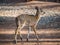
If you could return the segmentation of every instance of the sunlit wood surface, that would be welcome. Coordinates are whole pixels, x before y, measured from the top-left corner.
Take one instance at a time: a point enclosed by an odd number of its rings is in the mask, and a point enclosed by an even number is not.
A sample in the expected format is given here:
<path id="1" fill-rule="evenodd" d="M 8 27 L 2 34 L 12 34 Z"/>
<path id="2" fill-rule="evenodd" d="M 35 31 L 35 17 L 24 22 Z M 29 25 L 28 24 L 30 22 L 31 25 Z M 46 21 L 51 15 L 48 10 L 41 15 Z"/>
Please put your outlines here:
<path id="1" fill-rule="evenodd" d="M 39 38 L 39 43 L 38 41 L 39 45 L 41 44 L 42 45 L 60 45 L 60 29 L 40 29 L 38 30 L 37 30 Z M 0 29 L 0 44 L 3 45 L 15 45 L 14 42 L 14 33 L 15 29 Z M 27 29 L 23 29 L 21 32 L 23 38 L 22 42 L 20 39 L 18 34 L 18 41 L 17 45 L 21 45 L 19 44 L 23 45 L 21 44 L 28 45 L 35 45 L 36 44 L 37 45 L 37 41 L 33 31 L 31 31 L 29 41 L 28 42 L 26 41 L 27 37 L 27 31 L 28 33 Z"/>

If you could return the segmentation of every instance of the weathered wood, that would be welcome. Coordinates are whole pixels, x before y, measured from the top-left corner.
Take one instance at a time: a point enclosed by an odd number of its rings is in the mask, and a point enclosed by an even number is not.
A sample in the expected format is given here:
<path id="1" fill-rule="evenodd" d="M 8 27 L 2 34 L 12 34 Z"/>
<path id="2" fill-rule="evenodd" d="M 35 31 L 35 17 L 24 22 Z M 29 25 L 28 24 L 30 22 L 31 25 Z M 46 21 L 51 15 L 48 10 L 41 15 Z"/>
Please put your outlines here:
<path id="1" fill-rule="evenodd" d="M 39 45 L 60 45 L 60 42 L 39 42 Z M 18 42 L 17 45 L 38 45 L 37 42 Z M 6 41 L 8 42 L 1 42 L 0 45 L 16 45 L 14 43 L 10 42 Z"/>
<path id="2" fill-rule="evenodd" d="M 46 39 L 44 39 L 42 38 L 42 41 L 40 37 L 40 42 L 39 41 L 40 45 L 60 45 L 60 35 L 59 34 L 60 34 L 60 28 L 59 31 L 57 29 L 56 30 L 52 29 L 52 32 L 51 29 L 47 31 L 47 30 L 44 29 L 44 30 L 39 30 L 38 32 L 39 32 L 39 34 L 41 37 L 45 37 L 46 35 L 47 37 L 50 36 L 50 37 L 54 37 L 52 39 L 49 40 L 49 39 L 46 40 Z M 2 33 L 3 31 L 1 32 L 1 27 L 2 27 L 2 30 L 4 30 L 4 34 L 8 34 L 8 33 L 10 34 L 14 32 L 12 30 L 15 30 L 16 27 L 14 29 L 11 28 L 15 26 L 15 24 L 13 24 L 14 22 L 13 20 L 11 21 L 7 21 L 6 24 L 4 23 L 4 25 L 2 25 L 0 24 L 0 32 L 3 34 L 3 33 Z M 6 40 L 1 38 L 1 36 L 5 38 L 5 37 L 8 37 L 9 38 L 10 35 L 9 36 L 3 35 L 3 36 L 0 34 L 0 37 L 2 40 L 0 40 L 1 41 L 3 42 L 4 41 L 4 43 L 2 43 L 0 42 L 0 45 L 14 45 L 14 44 L 10 43 L 10 41 L 13 41 L 14 39 L 13 40 L 10 40 L 10 39 Z M 48 5 L 50 6 L 49 8 L 47 8 L 47 11 L 48 9 L 52 10 L 52 8 L 55 8 L 55 7 L 52 7 L 54 5 L 53 3 L 43 3 L 44 6 L 48 7 Z M 24 42 L 24 45 L 25 45 L 25 43 L 26 43 L 26 45 L 35 45 L 36 42 L 34 44 L 33 41 L 31 43 L 29 42 L 29 43 L 27 42 L 28 43 Z M 58 9 L 53 9 L 56 10 L 57 13 L 60 11 L 59 8 L 57 8 L 58 6 L 56 8 Z M 41 16 L 41 17 L 45 17 L 44 19 L 46 19 L 46 17 L 45 16 Z M 23 45 L 19 42 L 18 45 Z M 8 42 L 9 41 L 9 43 L 5 43 L 5 41 L 7 41 Z M 8 20 L 8 19 L 12 19 L 12 18 L 6 18 Z M 54 18 L 53 19 L 55 19 L 55 17 L 52 15 L 51 16 L 53 16 Z M 44 40 L 46 41 L 48 41 L 48 42 L 44 42 Z M 38 6 L 42 7 L 40 5 L 41 3 Z M 46 16 L 48 17 L 48 15 L 50 15 L 51 13 Z M 54 22 L 50 22 L 54 24 Z M 58 21 L 57 23 L 59 23 L 58 25 L 60 24 Z M 43 36 L 41 35 L 42 32 Z M 57 10 L 59 10 L 58 12 L 57 12 Z M 57 19 L 59 16 L 57 16 Z M 54 38 L 57 38 L 57 39 L 54 39 Z M 49 42 L 49 41 L 52 41 L 52 42 Z M 51 4 L 51 5 L 49 5 L 49 4 Z M 51 6 L 52 8 L 50 8 Z M 12 22 L 11 24 L 10 22 Z M 10 24 L 8 25 L 8 23 Z M 45 28 L 46 26 L 44 26 Z M 10 31 L 8 31 L 9 29 Z M 7 31 L 7 33 L 5 31 Z M 57 37 L 59 37 L 59 39 Z M 50 18 L 48 19 L 49 20 Z M 48 24 L 45 24 L 48 25 Z M 8 32 L 11 32 L 11 33 Z M 7 22 L 9 22 L 7 23 Z M 26 33 L 26 32 L 24 31 Z M 20 5 L 20 4 L 19 4 Z M 45 5 L 44 4 L 45 4 Z M 56 5 L 56 4 L 55 4 Z M 57 4 L 58 5 L 58 4 Z M 45 13 L 46 14 L 46 13 Z M 59 14 L 60 15 L 60 14 Z M 10 16 L 9 16 L 10 17 Z M 44 21 L 43 21 L 44 22 Z M 56 23 L 56 22 L 55 23 Z M 38 24 L 39 25 L 39 24 Z M 41 25 L 40 26 L 41 26 Z M 50 26 L 50 25 L 49 25 Z M 43 27 L 43 26 L 42 26 Z M 53 26 L 52 26 L 53 27 Z M 53 30 L 54 30 L 54 31 Z M 11 32 L 12 31 L 12 32 Z M 44 34 L 43 34 L 44 33 Z M 47 34 L 48 34 L 48 35 Z M 58 39 L 58 40 L 57 40 Z M 20 41 L 20 40 L 19 40 Z M 41 43 L 42 42 L 42 43 Z M 32 43 L 32 44 L 31 44 Z M 36 44 L 37 45 L 37 44 Z"/>
<path id="3" fill-rule="evenodd" d="M 35 15 L 36 15 L 36 11 L 37 11 L 34 7 L 28 6 L 1 6 L 0 9 L 0 16 L 5 16 L 9 17 L 7 16 L 14 17 L 15 17 L 22 14 Z"/>
<path id="4" fill-rule="evenodd" d="M 39 39 L 39 42 L 60 42 L 60 39 Z M 0 38 L 0 42 L 13 42 L 15 40 L 13 39 L 3 39 L 5 40 L 1 39 Z M 38 41 L 35 39 L 30 39 L 28 42 L 36 42 Z M 16 41 L 21 42 L 27 42 L 26 40 L 27 39 L 23 39 L 23 41 L 22 41 L 19 39 Z"/>
<path id="5" fill-rule="evenodd" d="M 46 12 L 44 14 L 40 14 L 40 18 L 41 18 L 37 26 L 37 28 L 60 28 L 60 19 L 59 21 L 60 17 L 60 12 L 56 11 L 47 10 L 43 10 L 43 12 Z M 7 16 L 6 14 L 4 18 L 4 14 L 2 18 L 0 14 L 0 27 L 5 28 L 3 25 L 1 27 L 1 24 L 2 24 L 6 25 L 7 24 L 11 26 L 12 26 L 16 27 L 14 26 L 15 24 L 14 20 L 15 22 L 15 18 L 12 17 L 17 16 L 17 15 L 12 16 L 10 15 Z M 14 27 L 9 27 L 12 28 Z M 12 12 L 11 11 L 11 13 L 12 13 Z M 11 16 L 11 17 L 10 18 L 10 16 Z M 3 20 L 4 20 L 5 21 L 3 21 Z M 44 21 L 43 22 L 43 20 L 44 20 Z M 1 22 L 1 21 L 2 21 L 2 22 Z"/>

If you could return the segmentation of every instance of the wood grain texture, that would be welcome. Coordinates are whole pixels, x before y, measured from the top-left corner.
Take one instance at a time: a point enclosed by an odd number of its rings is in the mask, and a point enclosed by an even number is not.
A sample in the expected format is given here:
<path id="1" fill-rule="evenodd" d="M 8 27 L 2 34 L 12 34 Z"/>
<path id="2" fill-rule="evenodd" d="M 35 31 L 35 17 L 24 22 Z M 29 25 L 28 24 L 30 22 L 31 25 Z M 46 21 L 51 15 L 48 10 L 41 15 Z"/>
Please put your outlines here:
<path id="1" fill-rule="evenodd" d="M 8 18 L 7 17 L 5 19 L 2 20 L 5 20 L 6 19 L 6 21 L 3 21 L 1 20 L 2 23 L 0 23 L 0 45 L 16 45 L 13 43 L 13 40 L 14 40 L 14 32 L 16 28 L 16 25 L 15 25 L 15 18 L 11 17 L 10 18 L 8 17 Z M 39 40 L 40 40 L 39 45 L 60 45 L 60 28 L 48 28 L 48 29 L 39 29 L 39 30 L 37 28 L 38 36 L 39 36 Z M 31 6 L 37 6 L 43 9 L 52 10 L 54 12 L 54 11 L 60 12 L 60 4 L 59 3 L 52 3 L 52 2 L 39 2 L 38 1 L 36 2 L 36 1 L 32 1 L 32 2 L 24 3 L 22 4 L 22 3 L 13 4 L 12 6 L 16 5 L 15 6 L 20 6 L 20 5 L 31 5 Z M 23 41 L 23 45 L 37 45 L 37 42 L 33 31 L 31 31 L 30 39 L 29 39 L 31 42 L 26 42 L 26 41 Z M 27 31 L 27 27 L 26 27 L 21 31 L 21 33 L 23 35 L 23 40 L 26 40 L 27 32 L 29 32 Z M 18 42 L 17 45 L 22 45 L 22 42 L 20 41 L 20 39 L 19 39 L 19 35 L 18 35 Z M 58 18 L 58 20 L 57 19 L 55 21 L 58 21 L 60 18 Z M 60 24 L 59 22 L 57 22 L 58 25 Z M 56 25 L 56 22 L 55 22 Z M 59 16 L 58 16 L 59 17 Z M 13 19 L 13 20 L 12 20 Z M 53 23 L 54 24 L 54 23 Z M 47 25 L 47 24 L 46 24 Z M 50 26 L 50 25 L 49 26 Z M 43 27 L 43 26 L 42 26 Z M 44 26 L 45 27 L 45 26 Z M 34 39 L 34 40 L 33 40 Z"/>

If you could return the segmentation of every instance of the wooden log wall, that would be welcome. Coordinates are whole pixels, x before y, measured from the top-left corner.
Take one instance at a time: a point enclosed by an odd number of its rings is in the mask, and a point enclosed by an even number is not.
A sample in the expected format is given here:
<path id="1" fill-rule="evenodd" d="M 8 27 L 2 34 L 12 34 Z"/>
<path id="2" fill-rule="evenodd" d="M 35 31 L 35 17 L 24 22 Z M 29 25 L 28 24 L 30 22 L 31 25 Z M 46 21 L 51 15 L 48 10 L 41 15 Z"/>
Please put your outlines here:
<path id="1" fill-rule="evenodd" d="M 53 2 L 51 1 L 56 2 L 60 2 L 59 0 L 26 0 L 29 1 L 47 1 L 45 2 L 50 1 Z"/>
<path id="2" fill-rule="evenodd" d="M 56 4 L 55 3 L 53 4 L 53 3 L 50 3 L 49 2 L 47 3 L 45 2 L 43 3 L 44 6 L 48 6 L 47 4 L 51 4 L 49 8 L 46 7 L 47 8 L 47 11 L 44 10 L 45 11 L 45 14 L 47 14 L 47 15 L 41 15 L 41 20 L 39 24 L 43 23 L 42 24 L 46 24 L 45 26 L 44 25 L 42 25 L 42 27 L 46 27 L 46 25 L 49 26 L 55 27 L 53 25 L 57 26 L 56 25 L 59 25 L 58 27 L 59 27 L 59 28 L 56 28 L 54 29 L 54 28 L 51 29 L 50 27 L 49 29 L 37 29 L 38 35 L 39 36 L 39 41 L 41 41 L 39 42 L 40 44 L 39 45 L 60 45 L 60 29 L 59 29 L 60 28 L 60 20 L 59 21 L 60 17 L 58 15 L 60 15 L 60 10 L 59 10 L 60 9 L 60 5 L 57 4 L 58 6 L 55 6 Z M 16 45 L 13 42 L 14 41 L 14 34 L 15 34 L 15 30 L 16 30 L 15 20 L 14 20 L 15 18 L 12 17 L 3 17 L 3 18 L 0 18 L 0 45 Z M 36 38 L 35 39 L 34 32 L 33 31 L 31 31 L 31 35 L 30 34 L 29 41 L 32 41 L 28 43 L 26 42 L 25 43 L 23 42 L 24 44 L 20 44 L 20 42 L 17 45 L 35 45 L 36 42 Z M 27 38 L 27 30 L 25 29 L 22 30 L 21 33 L 23 37 L 23 41 L 25 40 L 26 41 L 25 39 Z M 54 11 L 52 12 L 48 10 L 49 9 L 52 10 L 52 8 L 56 8 L 56 12 L 54 12 L 55 11 L 55 9 L 54 9 Z M 19 35 L 18 35 L 18 41 L 21 41 Z M 0 6 L 0 13 L 1 13 L 1 6 Z M 40 5 L 42 4 L 39 3 L 39 5 L 37 5 L 41 7 Z M 51 7 L 51 6 L 55 6 L 55 7 Z M 15 6 L 13 7 L 14 10 Z M 55 14 L 55 13 L 58 13 L 58 14 Z M 56 16 L 53 16 L 53 15 L 56 15 Z M 58 9 L 59 11 L 57 12 Z M 5 9 L 6 7 L 4 7 Z M 33 43 L 35 41 L 35 43 Z M 37 43 L 36 45 L 38 45 Z M 53 24 L 53 25 L 50 25 Z M 4 9 L 2 8 L 4 10 Z M 53 13 L 53 15 L 52 14 Z M 50 17 L 52 17 L 50 18 Z M 2 19 L 4 19 L 2 20 Z M 12 20 L 12 19 L 14 19 Z M 54 20 L 54 19 L 56 19 Z M 44 21 L 42 22 L 42 21 Z M 1 23 L 1 22 L 3 22 Z M 46 22 L 48 22 L 46 23 Z M 49 23 L 50 22 L 50 24 Z M 56 23 L 56 22 L 58 22 Z M 3 42 L 5 42 L 3 43 Z M 12 42 L 10 43 L 10 42 Z M 44 4 L 45 4 L 45 5 Z M 8 7 L 8 6 L 7 6 Z M 11 7 L 10 7 L 11 8 Z M 51 8 L 50 7 L 51 7 Z M 8 9 L 8 8 L 7 8 Z M 5 10 L 6 11 L 6 10 Z M 4 11 L 3 11 L 4 12 Z M 9 12 L 9 11 L 8 11 Z M 7 12 L 6 12 L 7 13 Z M 49 13 L 48 12 L 49 12 Z M 59 13 L 58 12 L 59 12 Z M 48 14 L 47 13 L 48 13 Z M 52 19 L 53 19 L 53 20 Z M 5 22 L 5 23 L 4 23 Z M 47 23 L 48 23 L 48 24 Z M 49 25 L 48 24 L 49 24 Z M 40 25 L 41 26 L 41 25 Z M 40 27 L 41 28 L 41 27 Z M 9 43 L 8 42 L 9 42 Z M 25 43 L 26 43 L 26 44 Z M 32 44 L 31 43 L 32 43 Z"/>
<path id="3" fill-rule="evenodd" d="M 44 1 L 49 2 L 47 1 L 54 2 L 60 2 L 60 0 L 16 0 L 18 1 L 14 0 L 8 0 L 10 1 L 6 0 L 0 0 L 0 3 L 11 3 L 22 2 L 34 1 Z"/>

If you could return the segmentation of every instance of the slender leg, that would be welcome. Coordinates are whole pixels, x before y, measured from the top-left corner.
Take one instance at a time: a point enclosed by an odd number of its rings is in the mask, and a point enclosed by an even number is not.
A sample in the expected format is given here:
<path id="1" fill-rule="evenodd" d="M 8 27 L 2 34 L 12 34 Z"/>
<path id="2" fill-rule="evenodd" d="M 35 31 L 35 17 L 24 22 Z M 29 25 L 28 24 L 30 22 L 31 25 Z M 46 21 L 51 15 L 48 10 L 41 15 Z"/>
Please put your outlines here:
<path id="1" fill-rule="evenodd" d="M 38 36 L 36 30 L 36 28 L 32 27 L 37 39 L 38 41 Z"/>
<path id="2" fill-rule="evenodd" d="M 15 43 L 17 43 L 17 39 L 18 29 L 18 27 L 15 32 Z"/>
<path id="3" fill-rule="evenodd" d="M 17 43 L 17 39 L 18 29 L 19 25 L 18 24 L 18 19 L 16 18 L 15 20 L 17 28 L 16 27 L 15 34 L 15 38 L 14 36 L 15 40 L 14 38 L 15 43 Z"/>
<path id="4" fill-rule="evenodd" d="M 31 29 L 31 26 L 29 26 L 27 38 L 27 42 L 28 41 Z"/>
<path id="5" fill-rule="evenodd" d="M 21 29 L 20 27 L 20 30 L 18 32 L 20 36 L 21 41 L 22 40 Z"/>
<path id="6" fill-rule="evenodd" d="M 33 32 L 34 30 L 37 40 L 37 45 L 39 45 L 39 41 L 38 36 L 36 30 L 37 29 L 33 27 Z"/>
<path id="7" fill-rule="evenodd" d="M 22 26 L 20 24 L 19 27 L 19 31 L 18 32 L 20 36 L 21 40 L 22 40 L 21 30 L 23 29 L 26 23 L 25 21 Z"/>
<path id="8" fill-rule="evenodd" d="M 21 41 L 22 39 L 21 31 L 23 29 L 20 27 L 22 27 L 19 19 L 18 23 L 19 25 L 19 30 L 18 31 Z"/>

